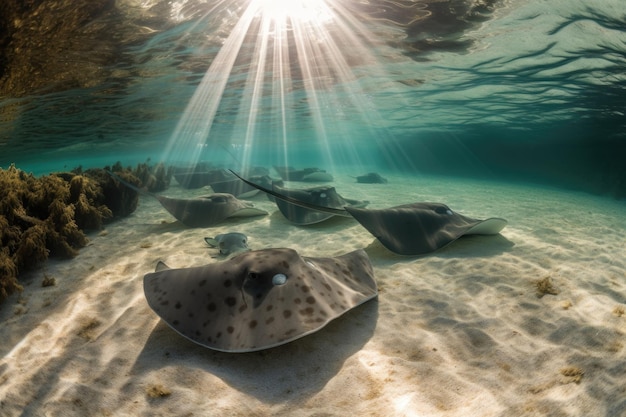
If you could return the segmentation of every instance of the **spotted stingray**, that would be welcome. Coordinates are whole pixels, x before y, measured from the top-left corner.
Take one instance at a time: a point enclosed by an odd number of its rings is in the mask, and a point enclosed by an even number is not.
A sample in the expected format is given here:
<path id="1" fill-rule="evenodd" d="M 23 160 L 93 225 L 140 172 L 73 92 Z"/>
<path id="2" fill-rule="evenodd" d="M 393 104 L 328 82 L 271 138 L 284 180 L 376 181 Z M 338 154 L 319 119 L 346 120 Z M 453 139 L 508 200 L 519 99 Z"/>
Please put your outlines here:
<path id="1" fill-rule="evenodd" d="M 150 307 L 175 331 L 194 342 L 215 350 L 227 352 L 250 352 L 279 346 L 317 331 L 347 311 L 377 296 L 378 292 L 369 258 L 362 249 L 334 258 L 301 257 L 294 249 L 280 248 L 245 252 L 225 261 L 192 268 L 170 269 L 160 261 L 155 272 L 144 276 L 144 293 Z"/>
<path id="2" fill-rule="evenodd" d="M 165 209 L 180 222 L 188 227 L 210 227 L 218 224 L 228 218 L 239 217 L 247 217 L 267 215 L 266 211 L 254 207 L 252 203 L 242 201 L 230 194 L 224 193 L 217 193 L 207 196 L 186 199 L 180 198 L 172 198 L 148 192 L 139 188 L 134 185 L 129 183 L 110 171 L 106 172 L 113 177 L 113 178 L 126 186 L 139 193 L 150 196 L 158 200 Z"/>

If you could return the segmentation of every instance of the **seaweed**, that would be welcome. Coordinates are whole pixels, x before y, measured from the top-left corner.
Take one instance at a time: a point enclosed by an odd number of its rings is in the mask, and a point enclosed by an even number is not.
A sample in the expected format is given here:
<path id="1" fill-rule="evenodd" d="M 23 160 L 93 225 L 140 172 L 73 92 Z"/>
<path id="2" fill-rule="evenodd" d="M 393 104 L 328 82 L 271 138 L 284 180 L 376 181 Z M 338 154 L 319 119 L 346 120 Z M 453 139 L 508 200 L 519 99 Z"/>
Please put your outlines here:
<path id="1" fill-rule="evenodd" d="M 173 170 L 171 167 L 168 171 L 163 163 L 159 163 L 152 167 L 149 166 L 147 162 L 142 164 L 138 164 L 133 173 L 140 181 L 142 187 L 151 192 L 157 192 L 162 191 L 168 188 L 173 174 Z"/>
<path id="2" fill-rule="evenodd" d="M 553 285 L 549 276 L 547 276 L 539 280 L 535 281 L 535 284 L 537 292 L 537 297 L 540 298 L 547 294 L 554 295 L 558 295 L 559 291 Z"/>
<path id="3" fill-rule="evenodd" d="M 152 399 L 161 398 L 167 397 L 171 395 L 171 390 L 164 386 L 160 384 L 153 384 L 148 387 L 147 386 L 146 392 L 147 396 Z"/>
<path id="4" fill-rule="evenodd" d="M 37 178 L 11 165 L 7 170 L 0 168 L 0 189 L 4 190 L 0 203 L 0 242 L 2 246 L 0 253 L 0 302 L 16 291 L 21 291 L 22 287 L 19 283 L 19 274 L 35 267 L 46 261 L 49 256 L 64 258 L 71 258 L 77 255 L 80 248 L 84 247 L 89 241 L 84 231 L 102 229 L 104 224 L 116 218 L 129 215 L 136 209 L 138 202 L 137 193 L 115 182 L 103 169 L 93 169 L 84 172 L 79 168 L 71 172 L 55 173 Z M 113 168 L 117 174 L 129 182 L 142 185 L 130 168 L 124 168 L 118 163 Z M 155 177 L 165 181 L 166 172 L 164 168 L 155 169 Z"/>

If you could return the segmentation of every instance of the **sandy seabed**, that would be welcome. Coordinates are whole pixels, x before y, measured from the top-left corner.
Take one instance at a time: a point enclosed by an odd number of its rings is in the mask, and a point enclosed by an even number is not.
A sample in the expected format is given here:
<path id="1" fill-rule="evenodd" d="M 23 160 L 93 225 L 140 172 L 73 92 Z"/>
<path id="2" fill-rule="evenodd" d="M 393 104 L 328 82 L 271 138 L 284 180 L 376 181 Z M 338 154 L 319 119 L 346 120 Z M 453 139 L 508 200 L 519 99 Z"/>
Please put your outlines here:
<path id="1" fill-rule="evenodd" d="M 25 291 L 10 298 L 0 307 L 0 416 L 336 416 L 626 416 L 626 207 L 625 203 L 561 190 L 524 185 L 426 177 L 410 178 L 390 175 L 387 185 L 356 184 L 349 176 L 337 176 L 335 186 L 344 197 L 369 200 L 373 209 L 420 201 L 444 202 L 456 211 L 474 218 L 503 217 L 510 222 L 499 236 L 467 236 L 439 251 L 424 257 L 400 257 L 389 252 L 356 222 L 346 218 L 334 218 L 314 226 L 298 227 L 290 224 L 262 194 L 252 199 L 257 206 L 271 212 L 267 217 L 233 220 L 209 229 L 187 229 L 176 222 L 154 199 L 142 197 L 137 212 L 90 236 L 90 244 L 72 261 L 54 261 L 26 278 Z M 186 267 L 221 261 L 202 238 L 231 231 L 247 233 L 252 249 L 289 246 L 305 256 L 336 256 L 364 247 L 373 264 L 380 291 L 379 296 L 341 316 L 320 331 L 290 343 L 264 351 L 234 354 L 212 351 L 187 340 L 164 324 L 145 302 L 141 279 L 162 259 L 172 267 Z M 173 185 L 164 195 L 179 196 L 191 193 Z M 538 294 L 539 281 L 553 285 L 545 295 Z M 57 285 L 42 287 L 43 277 L 54 278 Z M 311 184 L 293 183 L 289 187 L 305 188 Z"/>

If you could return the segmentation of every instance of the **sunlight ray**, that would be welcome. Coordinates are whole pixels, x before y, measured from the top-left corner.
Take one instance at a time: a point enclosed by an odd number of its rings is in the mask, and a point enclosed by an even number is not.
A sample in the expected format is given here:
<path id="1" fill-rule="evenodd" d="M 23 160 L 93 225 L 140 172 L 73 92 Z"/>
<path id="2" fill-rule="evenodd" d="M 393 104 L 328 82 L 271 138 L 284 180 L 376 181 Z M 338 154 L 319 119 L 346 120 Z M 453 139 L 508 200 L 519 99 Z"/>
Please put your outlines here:
<path id="1" fill-rule="evenodd" d="M 360 84 L 360 76 L 380 76 L 374 72 L 357 67 L 372 67 L 379 62 L 372 51 L 375 41 L 364 25 L 347 10 L 327 0 L 251 0 L 200 83 L 172 135 L 165 153 L 166 159 L 171 162 L 182 161 L 194 165 L 216 145 L 237 149 L 238 164 L 248 165 L 260 151 L 272 155 L 277 165 L 289 165 L 293 144 L 305 144 L 308 159 L 332 168 L 338 153 L 354 162 L 359 160 L 359 135 L 376 136 L 376 127 L 384 125 Z M 236 114 L 231 126 L 223 124 L 222 114 Z M 219 134 L 211 132 L 214 124 L 220 124 Z M 350 126 L 358 126 L 360 132 L 355 134 Z M 228 90 L 228 101 L 223 100 Z M 342 143 L 334 150 L 333 144 Z"/>

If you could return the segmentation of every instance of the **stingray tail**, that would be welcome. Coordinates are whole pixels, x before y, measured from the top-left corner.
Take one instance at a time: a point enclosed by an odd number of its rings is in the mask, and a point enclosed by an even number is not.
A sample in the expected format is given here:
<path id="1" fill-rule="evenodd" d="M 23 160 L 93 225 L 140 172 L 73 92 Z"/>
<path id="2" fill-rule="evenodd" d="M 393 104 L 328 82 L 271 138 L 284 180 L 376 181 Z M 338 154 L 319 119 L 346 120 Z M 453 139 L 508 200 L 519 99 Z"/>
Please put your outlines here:
<path id="1" fill-rule="evenodd" d="M 229 170 L 231 173 L 247 184 L 257 189 L 291 204 L 301 207 L 317 211 L 345 217 L 352 217 L 346 210 L 320 206 L 300 201 L 292 197 L 290 197 L 264 187 L 260 185 L 245 179 L 232 170 Z"/>
<path id="2" fill-rule="evenodd" d="M 128 182 L 120 177 L 116 174 L 111 171 L 107 170 L 105 170 L 106 173 L 110 175 L 113 179 L 119 182 L 129 188 L 141 194 L 150 196 L 155 197 L 153 194 L 144 189 L 142 189 Z"/>

